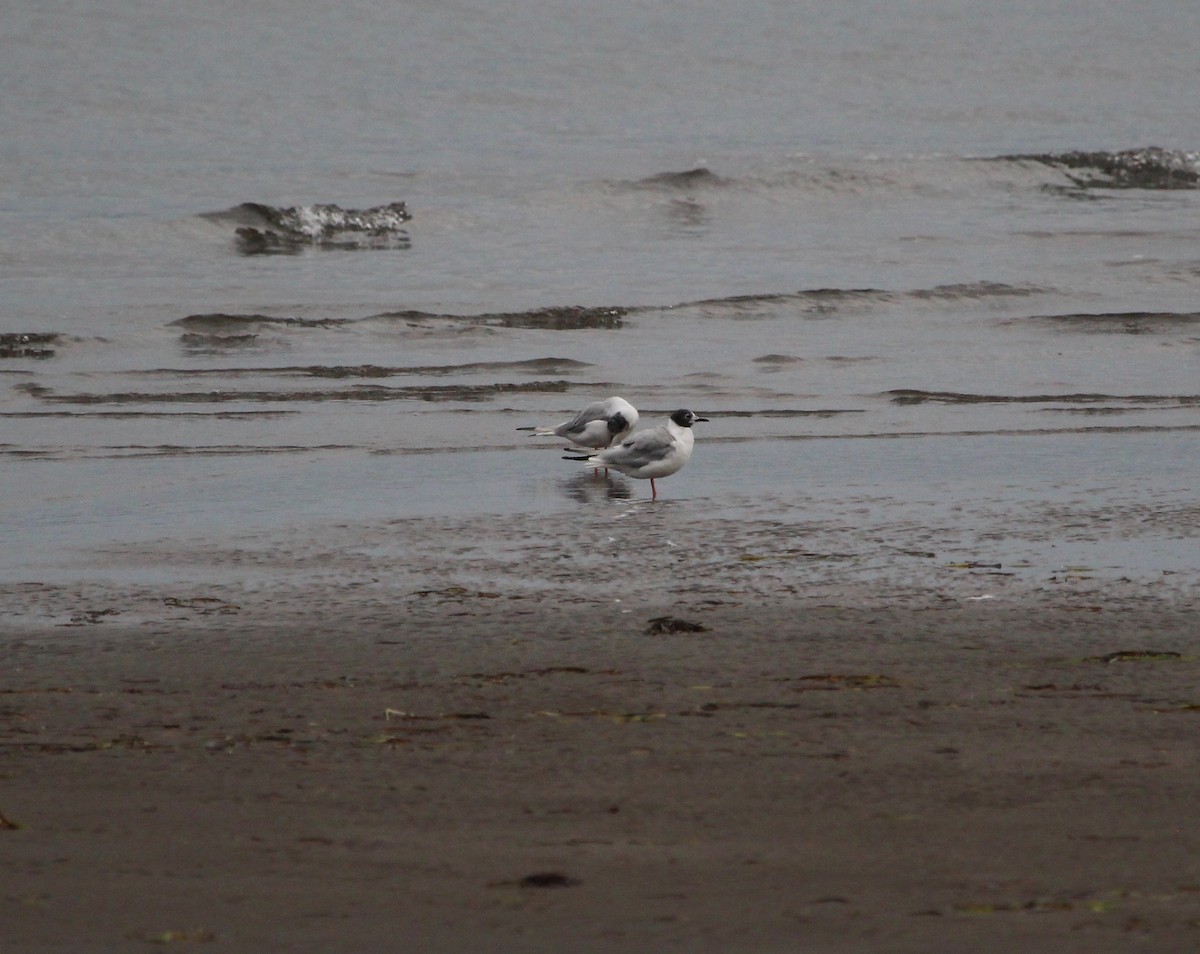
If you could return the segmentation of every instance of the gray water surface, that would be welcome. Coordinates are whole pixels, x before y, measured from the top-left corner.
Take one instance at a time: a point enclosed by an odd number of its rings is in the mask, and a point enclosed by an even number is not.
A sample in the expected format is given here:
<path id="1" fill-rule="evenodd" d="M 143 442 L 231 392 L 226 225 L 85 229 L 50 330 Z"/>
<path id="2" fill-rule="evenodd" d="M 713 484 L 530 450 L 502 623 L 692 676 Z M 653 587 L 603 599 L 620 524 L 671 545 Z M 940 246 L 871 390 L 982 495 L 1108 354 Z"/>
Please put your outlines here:
<path id="1" fill-rule="evenodd" d="M 1100 565 L 1113 577 L 1196 572 L 1191 528 L 1200 388 L 1200 180 L 1195 9 L 1181 4 L 888 3 L 518 4 L 146 4 L 110 1 L 9 9 L 0 39 L 0 505 L 0 581 L 240 579 L 229 548 L 327 546 L 328 581 L 357 575 L 353 541 L 405 520 L 447 549 L 490 533 L 502 563 L 507 525 L 552 547 L 581 526 L 596 534 L 620 513 L 653 514 L 644 482 L 594 480 L 517 426 L 561 421 L 590 400 L 618 392 L 638 406 L 647 425 L 686 405 L 707 416 L 691 465 L 661 485 L 660 512 L 743 542 L 820 526 L 828 547 L 885 568 L 876 539 L 946 557 L 980 548 L 1050 573 L 1055 563 Z M 383 573 L 400 573 L 414 536 L 387 535 Z M 308 580 L 299 564 L 275 563 L 265 580 Z"/>

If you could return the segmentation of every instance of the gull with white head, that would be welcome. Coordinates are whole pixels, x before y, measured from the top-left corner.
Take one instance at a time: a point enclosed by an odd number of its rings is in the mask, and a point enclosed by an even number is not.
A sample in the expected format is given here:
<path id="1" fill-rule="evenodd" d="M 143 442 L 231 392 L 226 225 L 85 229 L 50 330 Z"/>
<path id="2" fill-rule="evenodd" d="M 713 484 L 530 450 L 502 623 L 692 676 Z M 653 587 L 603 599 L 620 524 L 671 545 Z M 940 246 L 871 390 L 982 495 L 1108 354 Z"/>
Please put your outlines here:
<path id="1" fill-rule="evenodd" d="M 590 403 L 571 419 L 555 426 L 521 427 L 516 430 L 532 431 L 532 436 L 555 436 L 563 438 L 580 447 L 607 448 L 625 439 L 639 420 L 639 413 L 630 403 L 619 397 L 614 396 L 602 401 Z"/>

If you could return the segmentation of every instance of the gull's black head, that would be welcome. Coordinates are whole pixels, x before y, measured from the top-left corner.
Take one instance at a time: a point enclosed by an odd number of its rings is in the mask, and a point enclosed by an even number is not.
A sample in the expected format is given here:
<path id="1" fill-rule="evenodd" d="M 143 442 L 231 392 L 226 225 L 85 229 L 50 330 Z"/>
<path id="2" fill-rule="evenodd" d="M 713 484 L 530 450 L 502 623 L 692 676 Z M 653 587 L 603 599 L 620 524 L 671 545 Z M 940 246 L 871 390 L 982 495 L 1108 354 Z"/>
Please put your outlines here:
<path id="1" fill-rule="evenodd" d="M 615 435 L 625 430 L 629 427 L 626 417 L 622 413 L 618 412 L 610 417 L 607 424 L 610 434 Z"/>
<path id="2" fill-rule="evenodd" d="M 680 427 L 690 427 L 697 422 L 707 422 L 708 419 L 698 416 L 688 409 L 679 409 L 670 414 L 670 420 Z"/>

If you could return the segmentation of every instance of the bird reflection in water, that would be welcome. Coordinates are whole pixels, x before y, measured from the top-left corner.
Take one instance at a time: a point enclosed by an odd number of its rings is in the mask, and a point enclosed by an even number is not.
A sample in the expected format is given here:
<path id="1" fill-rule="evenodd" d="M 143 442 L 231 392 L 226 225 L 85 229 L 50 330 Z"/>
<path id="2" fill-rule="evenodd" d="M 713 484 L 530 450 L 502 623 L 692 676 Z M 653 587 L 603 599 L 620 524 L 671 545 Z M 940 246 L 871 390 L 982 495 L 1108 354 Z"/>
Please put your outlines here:
<path id="1" fill-rule="evenodd" d="M 614 474 L 593 474 L 589 472 L 578 474 L 567 479 L 560 481 L 559 486 L 567 497 L 584 504 L 594 503 L 604 499 L 613 500 L 627 500 L 633 497 L 631 486 L 625 478 Z"/>

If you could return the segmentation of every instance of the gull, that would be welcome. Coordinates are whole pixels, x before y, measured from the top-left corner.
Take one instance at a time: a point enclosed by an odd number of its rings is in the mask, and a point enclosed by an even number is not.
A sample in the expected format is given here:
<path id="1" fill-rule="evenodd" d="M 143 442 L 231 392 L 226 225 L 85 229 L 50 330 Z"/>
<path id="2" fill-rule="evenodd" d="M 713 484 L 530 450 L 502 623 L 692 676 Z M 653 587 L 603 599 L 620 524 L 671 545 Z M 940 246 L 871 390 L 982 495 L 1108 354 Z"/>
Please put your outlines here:
<path id="1" fill-rule="evenodd" d="M 583 461 L 595 467 L 611 468 L 633 478 L 650 479 L 653 499 L 657 498 L 656 479 L 669 476 L 680 470 L 691 459 L 694 443 L 692 425 L 697 422 L 707 422 L 707 418 L 699 417 L 688 409 L 678 409 L 671 414 L 666 424 L 637 432 L 623 442 L 593 455 L 577 456 L 564 456 L 568 460 Z"/>
<path id="2" fill-rule="evenodd" d="M 556 436 L 564 438 L 579 446 L 601 449 L 610 447 L 614 443 L 624 439 L 638 422 L 639 414 L 633 406 L 620 397 L 614 396 L 605 400 L 591 403 L 581 410 L 575 417 L 556 426 L 521 427 L 516 430 L 531 431 L 533 436 Z"/>

